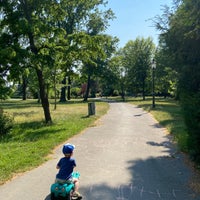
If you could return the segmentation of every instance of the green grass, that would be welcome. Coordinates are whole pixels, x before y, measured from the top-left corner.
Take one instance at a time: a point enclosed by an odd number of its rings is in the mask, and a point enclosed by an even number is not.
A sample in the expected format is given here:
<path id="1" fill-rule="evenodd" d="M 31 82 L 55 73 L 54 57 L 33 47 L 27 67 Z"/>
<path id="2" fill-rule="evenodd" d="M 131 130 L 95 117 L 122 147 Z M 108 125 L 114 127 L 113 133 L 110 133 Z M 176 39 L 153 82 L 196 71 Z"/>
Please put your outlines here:
<path id="1" fill-rule="evenodd" d="M 106 103 L 96 102 L 96 115 L 88 117 L 88 109 L 87 104 L 80 101 L 72 101 L 69 103 L 58 104 L 56 110 L 53 110 L 54 105 L 51 105 L 51 113 L 53 120 L 53 125 L 44 125 L 44 116 L 42 107 L 34 100 L 20 101 L 22 100 L 13 100 L 11 101 L 7 101 L 1 102 L 0 107 L 3 107 L 4 111 L 14 116 L 14 127 L 9 135 L 0 138 L 0 185 L 11 178 L 16 174 L 29 170 L 41 164 L 47 160 L 48 156 L 55 147 L 74 135 L 79 133 L 87 127 L 92 126 L 99 117 L 107 112 L 108 108 L 108 104 Z"/>
<path id="2" fill-rule="evenodd" d="M 181 108 L 178 102 L 172 99 L 170 99 L 156 98 L 156 107 L 152 109 L 152 99 L 147 97 L 145 101 L 144 101 L 138 98 L 128 98 L 127 101 L 133 104 L 137 105 L 145 110 L 149 111 L 160 124 L 167 129 L 169 133 L 173 135 L 176 142 L 177 142 L 179 149 L 186 152 L 188 151 L 187 144 L 187 140 L 188 136 L 182 113 Z"/>

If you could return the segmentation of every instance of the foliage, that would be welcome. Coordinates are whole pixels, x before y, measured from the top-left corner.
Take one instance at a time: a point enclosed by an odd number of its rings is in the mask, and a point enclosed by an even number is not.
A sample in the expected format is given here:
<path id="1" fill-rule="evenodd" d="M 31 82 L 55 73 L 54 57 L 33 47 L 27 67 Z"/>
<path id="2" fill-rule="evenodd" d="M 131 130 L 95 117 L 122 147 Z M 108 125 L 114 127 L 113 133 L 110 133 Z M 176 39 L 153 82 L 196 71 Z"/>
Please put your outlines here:
<path id="1" fill-rule="evenodd" d="M 108 96 L 112 96 L 115 89 L 118 90 L 120 90 L 120 75 L 121 59 L 120 57 L 116 52 L 105 64 L 102 69 L 100 77 L 101 77 L 101 80 L 100 87 L 102 91 L 101 92 L 102 95 Z"/>
<path id="2" fill-rule="evenodd" d="M 13 126 L 13 118 L 7 113 L 3 112 L 3 109 L 0 108 L 0 137 L 9 133 L 10 129 L 11 130 Z"/>
<path id="3" fill-rule="evenodd" d="M 0 99 L 3 100 L 8 99 L 10 95 L 11 95 L 13 91 L 11 86 L 6 86 L 5 81 L 0 79 Z"/>
<path id="4" fill-rule="evenodd" d="M 71 95 L 73 98 L 77 98 L 79 95 L 80 97 L 81 89 L 77 87 L 73 87 L 71 90 Z"/>
<path id="5" fill-rule="evenodd" d="M 100 57 L 105 59 L 103 49 L 101 48 L 101 44 L 105 44 L 104 36 L 99 36 L 95 33 L 103 32 L 108 25 L 108 21 L 114 16 L 110 9 L 106 10 L 100 10 L 99 6 L 106 6 L 107 2 L 103 0 L 92 0 L 82 1 L 71 0 L 53 1 L 49 0 L 43 1 L 34 1 L 30 0 L 24 1 L 20 0 L 18 1 L 3 1 L 1 4 L 1 16 L 0 41 L 2 45 L 0 60 L 3 71 L 9 71 L 11 78 L 19 80 L 19 77 L 23 75 L 24 69 L 35 70 L 37 77 L 41 101 L 44 112 L 46 123 L 52 122 L 51 114 L 49 108 L 48 89 L 51 85 L 49 83 L 53 83 L 53 87 L 56 95 L 56 83 L 55 79 L 58 79 L 58 74 L 54 71 L 63 72 L 63 79 L 68 71 L 72 71 L 72 66 L 77 67 L 76 63 L 84 62 L 90 65 L 95 64 L 94 60 Z"/>
<path id="6" fill-rule="evenodd" d="M 155 50 L 155 47 L 151 38 L 147 38 L 147 39 L 138 37 L 133 41 L 129 41 L 121 51 L 123 59 L 123 65 L 125 69 L 125 72 L 127 76 L 127 86 L 129 93 L 135 94 L 140 93 L 142 93 L 144 99 L 147 88 L 146 83 L 147 85 L 147 78 L 149 75 L 152 58 Z"/>
<path id="7" fill-rule="evenodd" d="M 112 95 L 115 96 L 119 96 L 119 91 L 118 90 L 114 90 Z"/>
<path id="8" fill-rule="evenodd" d="M 178 74 L 176 70 L 170 67 L 169 60 L 170 60 L 165 52 L 162 48 L 157 48 L 155 60 L 156 60 L 156 76 L 155 80 L 156 82 L 155 87 L 155 91 L 158 95 L 167 97 L 168 96 L 178 97 L 177 90 L 178 78 L 179 78 Z"/>
<path id="9" fill-rule="evenodd" d="M 200 164 L 200 146 L 199 148 L 200 138 L 199 130 L 200 122 L 200 106 L 199 101 L 200 79 L 200 69 L 199 71 L 200 63 L 200 20 L 199 22 L 200 14 L 200 0 L 181 0 L 176 5 L 176 9 L 172 12 L 168 12 L 167 19 L 167 26 L 163 27 L 159 21 L 157 25 L 162 31 L 160 38 L 161 40 L 161 45 L 164 51 L 168 57 L 170 66 L 177 72 L 178 76 L 178 93 L 182 107 L 184 111 L 185 118 L 189 134 L 188 142 L 190 147 L 191 153 L 192 158 Z"/>
<path id="10" fill-rule="evenodd" d="M 94 36 L 97 40 L 96 44 L 98 44 L 98 48 L 93 48 L 97 46 L 86 46 L 87 50 L 84 50 L 87 52 L 88 50 L 92 52 L 92 53 L 89 57 L 89 59 L 86 57 L 82 59 L 83 64 L 81 70 L 81 72 L 82 76 L 86 76 L 87 78 L 87 88 L 86 93 L 84 97 L 84 101 L 87 101 L 91 84 L 92 78 L 93 80 L 97 77 L 101 77 L 104 72 L 105 68 L 108 67 L 107 62 L 108 64 L 108 60 L 110 60 L 113 53 L 115 52 L 116 48 L 116 44 L 118 40 L 116 38 L 112 38 L 111 36 L 103 34 L 98 34 L 100 35 Z"/>
<path id="11" fill-rule="evenodd" d="M 187 128 L 189 135 L 188 141 L 188 145 L 190 149 L 190 153 L 191 159 L 192 159 L 198 163 L 200 163 L 200 145 L 199 147 L 200 141 L 200 136 L 199 132 L 200 128 L 200 93 L 199 91 L 195 92 L 191 91 L 181 91 L 180 100 L 181 98 L 181 103 L 184 113 L 185 118 L 185 122 L 187 126 Z"/>

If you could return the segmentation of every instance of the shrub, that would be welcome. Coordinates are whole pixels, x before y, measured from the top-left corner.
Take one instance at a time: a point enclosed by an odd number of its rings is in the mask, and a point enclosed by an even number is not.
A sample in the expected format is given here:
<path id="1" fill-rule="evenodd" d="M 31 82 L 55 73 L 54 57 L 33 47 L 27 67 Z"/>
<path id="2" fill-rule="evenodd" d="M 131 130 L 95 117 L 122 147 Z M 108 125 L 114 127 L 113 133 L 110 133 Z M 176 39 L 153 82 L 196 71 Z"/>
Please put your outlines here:
<path id="1" fill-rule="evenodd" d="M 76 98 L 80 95 L 81 91 L 81 89 L 77 87 L 73 87 L 72 89 L 71 87 L 71 96 Z"/>
<path id="2" fill-rule="evenodd" d="M 113 96 L 119 96 L 119 91 L 118 90 L 114 90 L 113 92 Z"/>
<path id="3" fill-rule="evenodd" d="M 2 111 L 4 110 L 0 108 L 0 136 L 7 134 L 12 129 L 13 125 L 13 118 L 9 115 L 6 113 Z"/>
<path id="4" fill-rule="evenodd" d="M 196 94 L 185 95 L 184 98 L 182 95 L 182 107 L 184 111 L 184 116 L 188 131 L 189 136 L 188 139 L 189 152 L 192 159 L 196 162 L 200 164 L 200 145 L 199 147 L 200 141 L 200 136 L 199 132 L 200 128 L 200 93 L 196 93 Z"/>

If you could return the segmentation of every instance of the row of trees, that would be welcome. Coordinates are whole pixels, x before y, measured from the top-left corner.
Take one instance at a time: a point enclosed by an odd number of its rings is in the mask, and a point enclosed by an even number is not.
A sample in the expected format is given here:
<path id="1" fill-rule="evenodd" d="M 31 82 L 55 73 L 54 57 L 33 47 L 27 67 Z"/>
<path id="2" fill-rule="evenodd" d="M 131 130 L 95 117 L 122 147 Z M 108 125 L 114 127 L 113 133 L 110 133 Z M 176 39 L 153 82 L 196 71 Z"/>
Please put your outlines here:
<path id="1" fill-rule="evenodd" d="M 108 27 L 108 21 L 112 19 L 114 15 L 112 11 L 98 8 L 106 5 L 105 0 L 62 0 L 58 1 L 46 0 L 42 1 L 24 0 L 15 1 L 16 0 L 1 1 L 0 9 L 1 13 L 0 42 L 2 46 L 0 51 L 1 71 L 1 89 L 5 89 L 5 77 L 10 79 L 10 81 L 19 81 L 20 76 L 25 89 L 26 87 L 28 75 L 34 82 L 35 74 L 38 81 L 35 86 L 39 89 L 39 93 L 44 112 L 46 124 L 52 121 L 49 108 L 48 91 L 49 84 L 53 82 L 56 88 L 56 82 L 60 81 L 58 77 L 62 79 L 73 74 L 75 70 L 81 66 L 82 70 L 87 77 L 89 83 L 92 74 L 96 73 L 96 69 L 100 66 L 100 63 L 107 59 L 111 54 L 115 47 L 116 39 L 102 33 Z"/>
<path id="2" fill-rule="evenodd" d="M 54 91 L 55 102 L 61 86 L 61 101 L 66 101 L 66 87 L 69 100 L 70 98 L 71 90 L 71 84 L 80 87 L 82 85 L 86 86 L 84 90 L 84 101 L 87 101 L 91 85 L 94 93 L 98 90 L 105 96 L 121 93 L 122 98 L 126 94 L 135 96 L 141 94 L 145 100 L 145 96 L 151 94 L 151 63 L 154 56 L 159 61 L 157 67 L 157 86 L 156 91 L 166 94 L 175 90 L 175 73 L 162 62 L 162 56 L 158 48 L 156 52 L 155 45 L 151 38 L 137 38 L 133 41 L 129 41 L 124 47 L 117 51 L 116 50 L 118 39 L 108 35 L 103 34 L 107 27 L 109 20 L 113 19 L 114 15 L 110 9 L 102 9 L 102 5 L 107 5 L 103 0 L 81 1 L 69 0 L 55 1 L 47 0 L 42 2 L 27 0 L 22 0 L 18 1 L 7 1 L 1 2 L 1 29 L 0 40 L 2 47 L 0 51 L 1 71 L 1 99 L 9 95 L 9 87 L 6 87 L 8 82 L 20 82 L 23 98 L 26 99 L 26 89 L 28 85 L 31 93 L 40 98 L 44 111 L 46 124 L 52 121 L 49 106 L 49 90 Z"/>
<path id="3" fill-rule="evenodd" d="M 0 42 L 2 46 L 0 50 L 1 78 L 1 99 L 6 98 L 10 91 L 6 84 L 20 82 L 23 98 L 26 99 L 26 89 L 28 85 L 31 92 L 40 98 L 43 107 L 46 123 L 52 122 L 49 106 L 49 91 L 53 89 L 55 101 L 58 93 L 58 86 L 62 87 L 60 101 L 66 101 L 66 87 L 69 100 L 70 98 L 71 90 L 71 84 L 86 85 L 84 99 L 86 102 L 88 97 L 92 83 L 96 84 L 101 92 L 105 95 L 111 95 L 117 91 L 124 97 L 125 91 L 129 94 L 134 95 L 141 93 L 145 99 L 145 95 L 150 93 L 150 69 L 152 54 L 156 50 L 151 38 L 138 38 L 134 41 L 129 41 L 125 47 L 116 52 L 116 47 L 118 39 L 108 35 L 103 34 L 108 25 L 108 22 L 114 18 L 114 14 L 110 9 L 106 10 L 106 2 L 102 0 L 83 1 L 67 0 L 57 1 L 47 0 L 42 2 L 29 0 L 22 0 L 16 1 L 13 0 L 1 2 L 1 17 Z"/>
<path id="4" fill-rule="evenodd" d="M 172 10 L 166 9 L 162 17 L 157 18 L 156 27 L 161 30 L 160 39 L 160 48 L 163 60 L 170 69 L 176 72 L 177 82 L 177 97 L 180 101 L 184 112 L 185 119 L 187 126 L 189 135 L 188 142 L 188 146 L 190 150 L 190 154 L 194 160 L 200 163 L 200 44 L 200 0 L 175 0 L 174 3 L 174 7 Z"/>

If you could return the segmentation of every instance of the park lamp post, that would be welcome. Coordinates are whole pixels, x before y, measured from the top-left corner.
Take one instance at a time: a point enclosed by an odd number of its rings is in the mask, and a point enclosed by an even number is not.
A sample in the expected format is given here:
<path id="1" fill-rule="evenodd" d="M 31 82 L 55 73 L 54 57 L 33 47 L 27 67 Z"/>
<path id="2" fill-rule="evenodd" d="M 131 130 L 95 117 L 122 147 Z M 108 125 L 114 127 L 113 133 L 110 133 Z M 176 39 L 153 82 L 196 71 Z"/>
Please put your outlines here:
<path id="1" fill-rule="evenodd" d="M 151 65 L 152 71 L 152 108 L 155 108 L 155 72 L 156 66 L 156 62 L 153 58 Z"/>
<path id="2" fill-rule="evenodd" d="M 124 102 L 125 100 L 125 90 L 124 85 L 125 87 L 124 83 L 125 71 L 126 70 L 122 67 L 120 71 L 121 83 L 121 88 L 122 92 L 121 90 L 122 94 L 123 95 L 121 95 Z"/>

